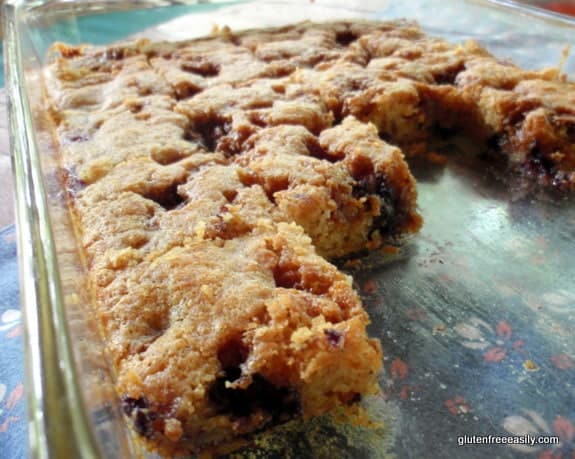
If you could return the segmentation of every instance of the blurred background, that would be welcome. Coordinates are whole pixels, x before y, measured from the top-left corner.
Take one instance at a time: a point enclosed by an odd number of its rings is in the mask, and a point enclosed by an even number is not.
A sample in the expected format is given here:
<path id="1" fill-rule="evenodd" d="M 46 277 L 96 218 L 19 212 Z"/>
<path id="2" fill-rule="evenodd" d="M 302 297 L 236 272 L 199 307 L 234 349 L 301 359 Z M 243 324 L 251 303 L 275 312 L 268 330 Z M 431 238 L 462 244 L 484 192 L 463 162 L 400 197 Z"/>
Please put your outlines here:
<path id="1" fill-rule="evenodd" d="M 556 12 L 569 15 L 575 16 L 575 0 L 523 0 L 520 2 L 531 4 L 531 5 L 547 9 Z"/>

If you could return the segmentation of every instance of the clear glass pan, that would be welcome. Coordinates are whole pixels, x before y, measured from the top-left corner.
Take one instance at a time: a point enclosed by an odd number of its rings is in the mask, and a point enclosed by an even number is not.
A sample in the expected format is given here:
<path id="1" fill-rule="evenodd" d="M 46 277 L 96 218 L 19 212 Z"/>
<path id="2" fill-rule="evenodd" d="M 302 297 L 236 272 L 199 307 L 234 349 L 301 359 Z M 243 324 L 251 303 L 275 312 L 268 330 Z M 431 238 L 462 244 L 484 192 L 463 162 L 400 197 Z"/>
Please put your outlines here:
<path id="1" fill-rule="evenodd" d="M 447 165 L 412 164 L 419 185 L 420 207 L 426 223 L 422 232 L 396 255 L 353 273 L 373 320 L 370 332 L 381 339 L 385 350 L 385 372 L 381 377 L 382 395 L 365 401 L 369 414 L 384 427 L 348 431 L 311 422 L 288 432 L 280 428 L 274 442 L 246 450 L 262 457 L 404 457 L 515 457 L 561 451 L 554 446 L 512 447 L 491 444 L 473 448 L 457 446 L 457 437 L 465 435 L 562 434 L 561 452 L 575 450 L 569 429 L 575 422 L 575 207 L 573 197 L 524 195 L 513 191 L 476 159 L 452 153 L 468 147 L 446 145 L 449 159 Z M 176 40 L 210 32 L 213 23 L 238 28 L 277 25 L 306 19 L 318 21 L 339 18 L 415 19 L 431 34 L 456 42 L 474 38 L 501 58 L 531 69 L 559 65 L 573 80 L 575 59 L 564 52 L 575 38 L 575 22 L 561 16 L 519 6 L 514 2 L 414 0 L 407 2 L 384 0 L 287 0 L 203 3 L 187 6 L 148 1 L 9 1 L 4 6 L 5 58 L 10 105 L 10 127 L 16 188 L 22 301 L 26 318 L 26 344 L 31 458 L 126 458 L 143 456 L 121 416 L 97 328 L 91 320 L 82 264 L 62 194 L 53 142 L 44 120 L 40 70 L 53 41 L 107 43 L 134 35 Z"/>

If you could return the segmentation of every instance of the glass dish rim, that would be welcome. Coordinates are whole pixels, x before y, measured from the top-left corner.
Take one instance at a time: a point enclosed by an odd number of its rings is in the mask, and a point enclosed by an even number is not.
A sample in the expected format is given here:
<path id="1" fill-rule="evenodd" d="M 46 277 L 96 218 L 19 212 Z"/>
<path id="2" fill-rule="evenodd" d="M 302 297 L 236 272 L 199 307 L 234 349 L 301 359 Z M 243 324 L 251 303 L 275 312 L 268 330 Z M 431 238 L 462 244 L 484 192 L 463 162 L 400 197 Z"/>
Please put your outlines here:
<path id="1" fill-rule="evenodd" d="M 65 321 L 52 226 L 49 215 L 46 190 L 43 184 L 39 157 L 40 149 L 35 139 L 29 98 L 23 85 L 25 73 L 22 63 L 20 23 L 23 14 L 49 6 L 57 6 L 74 14 L 80 11 L 77 3 L 66 0 L 48 0 L 44 1 L 8 0 L 2 7 L 5 38 L 4 45 L 6 84 L 9 100 L 8 104 L 12 165 L 15 188 L 21 299 L 25 323 L 25 360 L 26 367 L 30 456 L 40 458 L 61 457 L 60 452 L 74 449 L 82 457 L 104 458 L 97 444 L 89 417 L 84 408 L 73 356 L 72 344 Z M 510 0 L 465 0 L 465 2 L 495 8 L 550 23 L 556 26 L 575 28 L 575 18 Z M 67 438 L 52 438 L 46 420 L 51 416 L 48 402 L 53 397 L 57 397 L 64 402 L 58 405 L 59 415 L 69 420 L 74 434 Z M 87 13 L 108 12 L 126 9 L 126 3 L 109 0 L 84 3 Z M 139 9 L 158 6 L 151 0 L 142 0 L 132 6 Z M 284 4 L 290 0 L 274 0 Z M 255 2 L 270 0 L 251 0 Z"/>

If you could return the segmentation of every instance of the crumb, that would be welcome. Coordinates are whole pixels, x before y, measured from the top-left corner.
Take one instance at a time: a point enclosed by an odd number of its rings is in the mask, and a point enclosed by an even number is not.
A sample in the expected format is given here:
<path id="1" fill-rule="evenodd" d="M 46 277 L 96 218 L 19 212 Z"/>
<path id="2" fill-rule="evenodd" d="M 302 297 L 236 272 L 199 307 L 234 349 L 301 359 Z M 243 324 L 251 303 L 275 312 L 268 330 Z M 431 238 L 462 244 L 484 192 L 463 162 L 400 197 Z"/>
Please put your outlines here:
<path id="1" fill-rule="evenodd" d="M 439 324 L 438 324 L 433 327 L 432 334 L 435 335 L 439 334 L 444 335 L 446 332 L 446 328 L 445 324 L 441 323 Z"/>
<path id="2" fill-rule="evenodd" d="M 434 164 L 441 165 L 445 165 L 448 161 L 448 157 L 445 155 L 440 153 L 434 152 L 428 152 L 426 153 L 425 154 L 425 158 Z"/>
<path id="3" fill-rule="evenodd" d="M 384 245 L 381 250 L 383 254 L 390 255 L 395 255 L 399 253 L 400 253 L 401 250 L 400 247 L 391 245 Z"/>

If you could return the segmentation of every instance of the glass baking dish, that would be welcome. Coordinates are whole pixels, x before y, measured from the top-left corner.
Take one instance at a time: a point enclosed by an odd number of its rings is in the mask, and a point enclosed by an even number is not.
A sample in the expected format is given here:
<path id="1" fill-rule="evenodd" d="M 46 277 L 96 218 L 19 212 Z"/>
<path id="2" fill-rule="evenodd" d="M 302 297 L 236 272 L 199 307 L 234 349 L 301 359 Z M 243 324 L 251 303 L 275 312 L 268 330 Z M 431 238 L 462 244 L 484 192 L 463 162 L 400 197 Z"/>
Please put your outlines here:
<path id="1" fill-rule="evenodd" d="M 308 421 L 273 431 L 272 441 L 256 441 L 241 454 L 263 457 L 422 457 L 515 457 L 575 450 L 571 433 L 575 419 L 575 263 L 575 208 L 572 196 L 522 194 L 503 184 L 497 174 L 473 157 L 453 153 L 470 147 L 451 142 L 441 147 L 450 159 L 446 164 L 410 164 L 418 182 L 424 229 L 395 255 L 379 259 L 353 274 L 373 321 L 370 332 L 382 340 L 385 353 L 380 395 L 363 401 L 371 419 L 367 427 L 340 426 L 330 420 Z M 303 20 L 325 20 L 343 18 L 414 19 L 428 32 L 455 42 L 475 39 L 499 57 L 531 69 L 559 65 L 572 80 L 575 70 L 575 59 L 565 51 L 575 36 L 575 21 L 510 2 L 425 0 L 400 1 L 282 0 L 202 3 L 185 6 L 153 1 L 11 1 L 4 4 L 5 58 L 10 105 L 10 127 L 17 200 L 17 218 L 22 301 L 26 319 L 26 348 L 31 458 L 87 457 L 104 458 L 153 457 L 139 448 L 121 414 L 101 341 L 90 315 L 90 297 L 84 285 L 85 274 L 61 188 L 53 140 L 44 122 L 41 70 L 52 42 L 105 44 L 134 35 L 158 39 L 182 39 L 209 33 L 214 24 L 240 28 L 278 25 Z M 466 435 L 559 435 L 561 444 L 461 447 Z"/>

